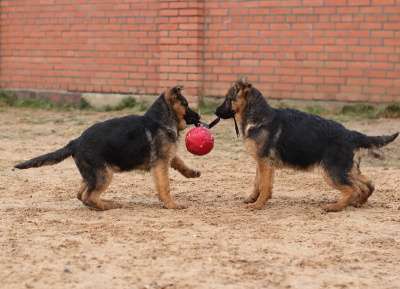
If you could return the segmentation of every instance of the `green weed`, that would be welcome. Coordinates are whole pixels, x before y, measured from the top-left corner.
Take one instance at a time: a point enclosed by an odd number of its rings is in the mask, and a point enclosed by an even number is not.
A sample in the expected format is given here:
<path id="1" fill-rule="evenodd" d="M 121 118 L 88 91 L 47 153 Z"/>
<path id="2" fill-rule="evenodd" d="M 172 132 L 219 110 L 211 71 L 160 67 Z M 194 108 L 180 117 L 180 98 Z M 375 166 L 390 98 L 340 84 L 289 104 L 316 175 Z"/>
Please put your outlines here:
<path id="1" fill-rule="evenodd" d="M 364 104 L 360 103 L 361 104 L 344 105 L 341 110 L 340 113 L 344 115 L 349 116 L 365 118 L 377 118 L 379 112 L 378 108 L 372 105 L 368 104 Z"/>
<path id="2" fill-rule="evenodd" d="M 82 97 L 79 103 L 56 103 L 51 101 L 47 99 L 38 99 L 34 98 L 18 99 L 12 91 L 0 90 L 0 107 L 7 107 L 28 108 L 43 109 L 50 110 L 48 109 L 65 110 L 77 109 L 82 110 L 96 110 L 84 99 Z M 136 111 L 141 112 L 145 111 L 148 107 L 147 103 L 137 101 L 133 98 L 127 96 L 120 104 L 115 107 L 106 107 L 102 109 L 99 109 L 99 111 L 117 111 L 125 109 L 133 109 Z"/>
<path id="3" fill-rule="evenodd" d="M 385 107 L 381 113 L 379 115 L 380 117 L 393 118 L 400 118 L 400 103 L 393 103 L 395 104 L 391 104 Z"/>
<path id="4" fill-rule="evenodd" d="M 16 99 L 16 98 L 13 92 L 4 90 L 0 90 L 0 106 L 12 106 Z"/>
<path id="5" fill-rule="evenodd" d="M 142 112 L 147 110 L 148 106 L 147 104 L 143 102 L 139 102 L 135 99 L 131 97 L 126 97 L 128 98 L 124 98 L 118 105 L 114 107 L 107 106 L 99 111 L 118 111 L 126 109 L 132 109 L 139 112 Z"/>
<path id="6" fill-rule="evenodd" d="M 205 98 L 201 98 L 201 99 L 198 105 L 198 110 L 201 114 L 206 115 L 212 115 L 214 114 L 216 109 L 222 102 L 223 101 L 219 99 L 213 100 L 209 100 Z"/>
<path id="7" fill-rule="evenodd" d="M 309 106 L 305 107 L 304 111 L 312 114 L 321 116 L 329 114 L 329 111 L 325 108 L 319 105 L 311 105 L 313 106 Z"/>

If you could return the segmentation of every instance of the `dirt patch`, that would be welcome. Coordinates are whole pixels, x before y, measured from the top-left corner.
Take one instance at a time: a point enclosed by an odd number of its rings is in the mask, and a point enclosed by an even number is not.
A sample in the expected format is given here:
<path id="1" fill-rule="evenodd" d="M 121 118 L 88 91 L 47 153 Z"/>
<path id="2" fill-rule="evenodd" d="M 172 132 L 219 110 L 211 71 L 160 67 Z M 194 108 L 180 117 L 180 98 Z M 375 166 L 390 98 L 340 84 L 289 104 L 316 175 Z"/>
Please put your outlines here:
<path id="1" fill-rule="evenodd" d="M 146 173 L 135 172 L 116 175 L 106 197 L 127 204 L 127 208 L 102 212 L 90 211 L 75 198 L 80 179 L 73 161 L 69 159 L 58 165 L 23 171 L 12 171 L 12 166 L 17 162 L 57 148 L 65 144 L 92 123 L 125 113 L 64 112 L 12 109 L 3 109 L 0 113 L 0 288 L 259 288 L 400 288 L 400 238 L 400 140 L 385 148 L 386 161 L 366 160 L 363 164 L 363 172 L 374 180 L 377 189 L 365 206 L 359 209 L 351 208 L 339 213 L 324 214 L 321 205 L 336 198 L 337 193 L 327 186 L 318 172 L 304 173 L 287 170 L 278 171 L 275 178 L 274 196 L 263 211 L 248 211 L 241 202 L 251 190 L 254 173 L 254 164 L 244 151 L 241 141 L 236 139 L 233 124 L 228 120 L 215 127 L 216 142 L 214 151 L 205 157 L 191 156 L 181 145 L 180 153 L 187 163 L 203 172 L 200 179 L 186 179 L 175 172 L 171 173 L 173 194 L 178 201 L 189 205 L 189 209 L 178 211 L 162 209 L 154 191 L 151 176 Z M 345 123 L 347 126 L 371 134 L 391 134 L 400 127 L 400 121 L 380 119 Z"/>

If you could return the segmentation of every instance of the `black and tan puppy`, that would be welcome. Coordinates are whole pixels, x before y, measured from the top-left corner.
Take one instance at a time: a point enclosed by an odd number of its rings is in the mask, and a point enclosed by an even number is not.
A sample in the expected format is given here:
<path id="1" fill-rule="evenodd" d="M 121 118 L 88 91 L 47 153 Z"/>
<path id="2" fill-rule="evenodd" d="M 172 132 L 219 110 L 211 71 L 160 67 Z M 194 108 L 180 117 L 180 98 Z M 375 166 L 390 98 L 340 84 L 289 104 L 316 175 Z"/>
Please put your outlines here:
<path id="1" fill-rule="evenodd" d="M 181 92 L 181 87 L 176 86 L 161 94 L 143 116 L 132 115 L 124 117 L 111 119 L 94 125 L 85 130 L 81 136 L 71 141 L 64 147 L 51 153 L 46 154 L 16 165 L 17 169 L 24 169 L 56 164 L 71 156 L 74 160 L 83 179 L 77 197 L 86 205 L 97 210 L 105 210 L 122 207 L 117 203 L 100 199 L 100 195 L 106 190 L 110 183 L 114 172 L 130 171 L 135 169 L 150 170 L 153 174 L 156 188 L 160 199 L 166 208 L 173 209 L 180 209 L 186 206 L 176 204 L 170 195 L 170 189 L 168 172 L 170 166 L 188 178 L 200 177 L 200 172 L 188 168 L 185 164 L 176 154 L 179 131 L 184 129 L 187 124 L 199 124 L 200 116 L 189 107 L 187 101 Z"/>
<path id="2" fill-rule="evenodd" d="M 330 185 L 342 192 L 342 197 L 336 202 L 325 206 L 325 211 L 340 211 L 350 204 L 356 206 L 360 206 L 365 203 L 374 190 L 374 184 L 360 172 L 359 159 L 354 155 L 361 149 L 369 149 L 381 147 L 391 142 L 397 137 L 398 133 L 388 136 L 367 136 L 356 131 L 349 130 L 337 122 L 295 110 L 289 109 L 275 109 L 269 106 L 264 96 L 246 80 L 242 79 L 238 81 L 230 88 L 222 105 L 217 108 L 216 115 L 224 119 L 236 117 L 239 122 L 246 149 L 257 162 L 257 170 L 253 192 L 245 201 L 252 208 L 261 209 L 272 195 L 273 178 L 275 169 L 284 166 L 302 170 L 306 170 L 318 166 L 322 167 L 326 179 Z"/>

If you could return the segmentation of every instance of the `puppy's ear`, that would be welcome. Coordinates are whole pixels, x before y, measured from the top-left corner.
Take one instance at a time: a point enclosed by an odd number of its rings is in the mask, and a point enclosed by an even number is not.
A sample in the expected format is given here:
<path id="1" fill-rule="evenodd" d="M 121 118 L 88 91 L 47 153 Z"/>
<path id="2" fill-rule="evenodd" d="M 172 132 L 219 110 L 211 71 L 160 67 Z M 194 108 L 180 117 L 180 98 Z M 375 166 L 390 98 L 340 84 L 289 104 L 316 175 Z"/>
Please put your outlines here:
<path id="1" fill-rule="evenodd" d="M 248 80 L 246 76 L 240 76 L 237 82 L 237 84 L 241 85 L 239 86 L 245 87 L 249 84 Z"/>
<path id="2" fill-rule="evenodd" d="M 175 95 L 180 95 L 183 89 L 183 86 L 179 85 L 176 86 L 172 88 L 172 89 Z"/>
<path id="3" fill-rule="evenodd" d="M 178 85 L 176 86 L 166 89 L 165 93 L 165 97 L 167 101 L 173 102 L 177 97 L 177 96 L 181 95 L 181 91 L 183 90 L 183 86 Z"/>
<path id="4" fill-rule="evenodd" d="M 245 99 L 247 99 L 247 98 L 250 93 L 252 86 L 249 82 L 248 84 L 245 85 L 247 86 L 242 87 L 241 90 L 240 96 Z"/>

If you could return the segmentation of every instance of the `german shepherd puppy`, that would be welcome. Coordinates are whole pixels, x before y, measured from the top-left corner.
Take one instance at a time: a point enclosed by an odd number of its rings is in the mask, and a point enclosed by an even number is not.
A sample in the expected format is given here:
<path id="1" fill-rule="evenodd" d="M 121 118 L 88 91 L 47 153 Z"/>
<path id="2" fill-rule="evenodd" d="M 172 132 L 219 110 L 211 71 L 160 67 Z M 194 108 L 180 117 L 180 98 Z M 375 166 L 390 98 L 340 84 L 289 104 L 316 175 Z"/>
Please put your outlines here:
<path id="1" fill-rule="evenodd" d="M 324 206 L 325 211 L 340 211 L 350 204 L 358 207 L 365 203 L 374 190 L 374 184 L 360 172 L 360 159 L 354 155 L 361 149 L 369 149 L 382 147 L 391 142 L 397 137 L 398 133 L 388 136 L 367 136 L 359 132 L 349 130 L 339 123 L 292 109 L 276 109 L 269 106 L 264 96 L 244 78 L 235 83 L 228 91 L 224 101 L 216 110 L 216 116 L 225 119 L 237 117 L 246 149 L 256 161 L 257 169 L 253 193 L 245 201 L 249 207 L 257 209 L 263 208 L 267 200 L 271 198 L 273 183 L 274 170 L 284 166 L 302 170 L 306 170 L 316 166 L 322 167 L 325 177 L 329 184 L 340 191 L 343 195 L 334 203 Z"/>
<path id="2" fill-rule="evenodd" d="M 182 95 L 180 86 L 176 86 L 161 94 L 143 116 L 132 115 L 119 118 L 115 118 L 95 124 L 84 131 L 81 136 L 71 141 L 64 147 L 55 151 L 32 159 L 16 165 L 15 168 L 24 169 L 56 164 L 71 156 L 74 160 L 83 179 L 82 184 L 76 197 L 87 206 L 99 210 L 105 210 L 122 207 L 117 203 L 100 199 L 100 195 L 106 190 L 110 183 L 114 172 L 123 172 L 137 169 L 150 170 L 154 178 L 155 185 L 160 199 L 167 209 L 181 209 L 186 207 L 179 205 L 171 198 L 168 172 L 170 166 L 178 171 L 187 178 L 196 178 L 200 176 L 200 172 L 188 168 L 182 160 L 176 154 L 179 131 L 184 129 L 187 124 L 199 124 L 200 116 L 188 106 L 186 98 Z"/>

